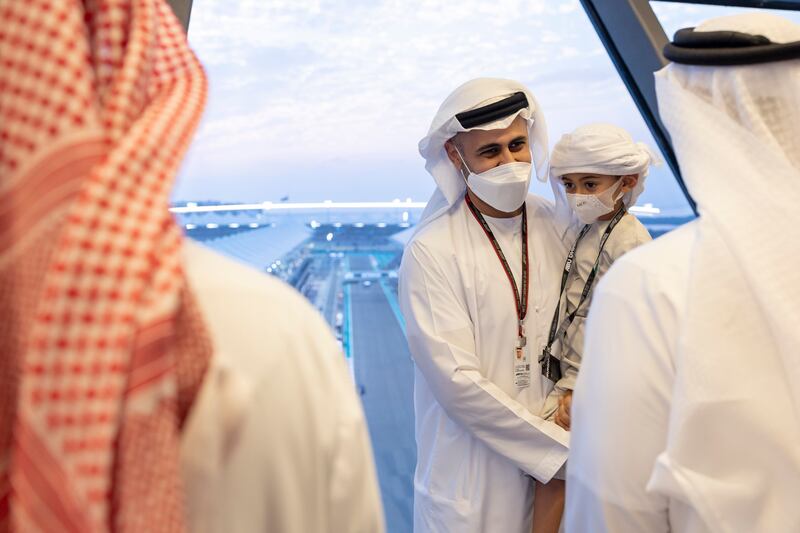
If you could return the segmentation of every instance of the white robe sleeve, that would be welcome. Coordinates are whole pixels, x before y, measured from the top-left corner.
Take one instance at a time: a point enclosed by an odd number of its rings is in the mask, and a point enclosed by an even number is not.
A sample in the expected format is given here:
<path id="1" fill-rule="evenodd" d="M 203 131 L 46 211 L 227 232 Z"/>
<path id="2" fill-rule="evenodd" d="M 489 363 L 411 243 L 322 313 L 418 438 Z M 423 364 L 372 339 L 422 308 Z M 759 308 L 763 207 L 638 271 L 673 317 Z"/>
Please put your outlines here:
<path id="1" fill-rule="evenodd" d="M 668 303 L 649 291 L 640 270 L 622 261 L 607 276 L 598 287 L 588 318 L 584 359 L 576 385 L 572 407 L 572 437 L 567 479 L 566 531 L 577 533 L 660 533 L 670 531 L 667 497 L 645 491 L 656 459 L 666 445 L 672 377 L 673 373 L 669 349 L 671 342 Z"/>
<path id="2" fill-rule="evenodd" d="M 564 463 L 568 452 L 568 433 L 559 427 L 536 416 L 489 380 L 480 371 L 480 362 L 476 354 L 473 326 L 468 313 L 456 296 L 446 276 L 433 256 L 415 241 L 409 246 L 404 259 L 400 298 L 407 325 L 407 334 L 412 357 L 437 400 L 449 416 L 492 450 L 508 459 L 538 480 L 548 482 Z"/>

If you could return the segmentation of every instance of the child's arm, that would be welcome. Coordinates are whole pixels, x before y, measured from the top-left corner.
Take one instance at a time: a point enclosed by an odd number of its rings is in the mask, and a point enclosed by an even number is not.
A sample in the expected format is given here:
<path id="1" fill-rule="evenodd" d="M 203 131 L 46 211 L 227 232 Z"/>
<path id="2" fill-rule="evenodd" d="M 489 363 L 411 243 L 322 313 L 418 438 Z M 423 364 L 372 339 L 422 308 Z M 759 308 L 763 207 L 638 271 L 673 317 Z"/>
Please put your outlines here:
<path id="1" fill-rule="evenodd" d="M 564 429 L 569 431 L 571 426 L 571 414 L 572 390 L 568 390 L 560 397 L 558 410 L 555 416 L 555 422 Z"/>
<path id="2" fill-rule="evenodd" d="M 562 392 L 556 387 L 554 387 L 547 396 L 539 416 L 544 419 L 555 423 L 555 417 L 557 413 Z"/>
<path id="3" fill-rule="evenodd" d="M 578 373 L 580 362 L 565 358 L 561 360 L 562 373 L 562 377 L 556 384 L 550 395 L 557 394 L 558 404 L 553 419 L 557 425 L 566 430 L 570 430 L 570 411 L 572 392 L 574 388 Z"/>

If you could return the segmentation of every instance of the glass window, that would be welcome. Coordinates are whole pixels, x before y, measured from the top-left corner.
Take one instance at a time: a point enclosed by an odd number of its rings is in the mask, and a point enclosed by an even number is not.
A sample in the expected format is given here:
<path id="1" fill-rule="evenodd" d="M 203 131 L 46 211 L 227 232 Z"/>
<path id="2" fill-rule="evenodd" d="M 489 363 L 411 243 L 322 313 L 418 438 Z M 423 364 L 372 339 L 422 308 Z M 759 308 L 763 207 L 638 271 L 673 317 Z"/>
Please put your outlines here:
<path id="1" fill-rule="evenodd" d="M 415 459 L 412 398 L 413 372 L 397 302 L 397 271 L 403 245 L 434 187 L 416 149 L 441 101 L 457 84 L 477 76 L 507 77 L 525 82 L 536 94 L 547 118 L 552 143 L 575 126 L 605 120 L 628 129 L 636 139 L 657 147 L 578 1 L 516 0 L 423 0 L 410 9 L 407 3 L 390 0 L 338 2 L 327 0 L 241 0 L 226 2 L 194 0 L 188 38 L 206 68 L 210 83 L 209 101 L 203 123 L 191 149 L 173 197 L 177 215 L 189 236 L 295 286 L 326 318 L 345 351 L 364 404 L 376 458 L 389 531 L 411 531 L 412 482 Z M 638 213 L 656 236 L 693 216 L 667 165 L 652 170 Z M 684 6 L 658 6 L 660 16 L 671 17 Z M 534 184 L 535 191 L 550 196 L 549 186 Z M 687 19 L 676 16 L 674 25 L 684 26 Z"/>

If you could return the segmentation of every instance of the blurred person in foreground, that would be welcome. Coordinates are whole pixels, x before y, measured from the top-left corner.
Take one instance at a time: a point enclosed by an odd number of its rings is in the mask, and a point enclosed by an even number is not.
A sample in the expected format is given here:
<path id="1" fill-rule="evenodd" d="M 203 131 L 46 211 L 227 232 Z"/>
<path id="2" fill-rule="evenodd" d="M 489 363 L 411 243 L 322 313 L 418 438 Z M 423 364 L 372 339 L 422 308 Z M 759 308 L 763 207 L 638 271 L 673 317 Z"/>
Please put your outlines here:
<path id="1" fill-rule="evenodd" d="M 0 329 L 0 531 L 59 532 L 147 531 L 156 532 L 348 531 L 369 533 L 383 529 L 374 469 L 363 416 L 339 350 L 322 319 L 296 294 L 276 281 L 186 241 L 168 211 L 168 198 L 175 174 L 201 114 L 206 94 L 206 80 L 180 25 L 164 0 L 4 2 L 0 8 L 0 195 L 0 289 L 3 320 Z"/>
<path id="2" fill-rule="evenodd" d="M 800 273 L 796 265 L 800 251 L 800 25 L 773 15 L 752 13 L 710 20 L 693 29 L 680 30 L 664 53 L 674 63 L 655 74 L 660 116 L 669 131 L 686 184 L 698 206 L 700 218 L 624 256 L 613 266 L 598 287 L 588 320 L 585 354 L 572 405 L 572 445 L 568 470 L 566 528 L 572 533 L 704 533 L 799 532 L 800 442 Z"/>

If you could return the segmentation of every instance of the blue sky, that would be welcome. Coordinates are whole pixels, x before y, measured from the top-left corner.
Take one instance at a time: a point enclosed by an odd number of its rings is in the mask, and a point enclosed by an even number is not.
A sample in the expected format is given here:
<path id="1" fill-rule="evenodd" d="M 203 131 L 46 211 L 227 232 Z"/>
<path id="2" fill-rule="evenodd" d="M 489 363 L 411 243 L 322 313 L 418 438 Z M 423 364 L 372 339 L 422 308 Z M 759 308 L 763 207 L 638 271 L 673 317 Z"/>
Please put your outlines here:
<path id="1" fill-rule="evenodd" d="M 287 195 L 294 201 L 427 199 L 434 186 L 416 149 L 442 99 L 460 83 L 478 76 L 507 77 L 525 82 L 537 96 L 547 118 L 552 144 L 564 133 L 586 122 L 609 121 L 629 129 L 636 138 L 655 145 L 577 0 L 194 0 L 189 38 L 209 75 L 210 93 L 205 116 L 180 175 L 174 198 L 253 201 L 274 200 Z M 656 3 L 656 10 L 668 33 L 715 15 L 743 10 Z M 685 203 L 669 170 L 664 167 L 653 172 L 640 203 L 649 202 L 668 210 L 685 209 Z"/>

